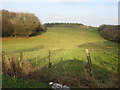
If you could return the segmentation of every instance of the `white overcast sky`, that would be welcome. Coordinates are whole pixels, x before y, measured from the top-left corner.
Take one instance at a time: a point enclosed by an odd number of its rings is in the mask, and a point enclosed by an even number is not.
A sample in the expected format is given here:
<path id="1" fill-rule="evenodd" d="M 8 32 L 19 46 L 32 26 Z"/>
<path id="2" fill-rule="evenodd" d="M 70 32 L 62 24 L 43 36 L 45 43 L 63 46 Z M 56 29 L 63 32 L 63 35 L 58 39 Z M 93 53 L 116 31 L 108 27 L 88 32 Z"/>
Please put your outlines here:
<path id="1" fill-rule="evenodd" d="M 97 26 L 101 25 L 102 24 L 118 24 L 118 4 L 119 0 L 1 0 L 1 9 L 4 9 L 17 12 L 27 12 L 34 13 L 39 18 L 42 23 L 53 22 L 73 22 L 82 23 L 86 25 Z"/>
<path id="2" fill-rule="evenodd" d="M 119 0 L 0 0 L 3 2 L 119 2 Z"/>

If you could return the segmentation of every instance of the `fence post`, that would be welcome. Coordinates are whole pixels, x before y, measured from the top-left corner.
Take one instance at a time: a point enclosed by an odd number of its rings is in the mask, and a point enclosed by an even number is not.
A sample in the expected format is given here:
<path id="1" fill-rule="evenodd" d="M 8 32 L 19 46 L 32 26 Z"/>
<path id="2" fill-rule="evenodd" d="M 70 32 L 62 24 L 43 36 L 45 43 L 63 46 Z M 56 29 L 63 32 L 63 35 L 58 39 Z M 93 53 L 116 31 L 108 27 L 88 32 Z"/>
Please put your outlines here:
<path id="1" fill-rule="evenodd" d="M 49 68 L 51 68 L 51 60 L 50 62 L 51 58 L 51 53 L 49 49 Z"/>
<path id="2" fill-rule="evenodd" d="M 2 64 L 1 67 L 2 65 L 1 70 L 2 68 L 1 72 L 2 71 L 1 73 L 5 73 L 3 74 L 7 75 L 6 72 L 7 71 L 6 68 L 6 64 L 5 60 L 6 62 L 5 58 L 5 54 L 2 50 L 1 54 L 2 56 L 2 60 L 1 58 L 2 62 L 1 60 Z"/>
<path id="3" fill-rule="evenodd" d="M 90 55 L 90 51 L 89 53 L 88 49 L 86 49 L 87 61 L 88 61 L 86 67 L 85 68 L 87 69 L 87 73 L 91 76 L 92 76 L 92 68 L 91 70 L 92 64 Z"/>
<path id="4" fill-rule="evenodd" d="M 20 53 L 20 68 L 22 65 L 23 57 L 23 53 L 21 51 Z"/>

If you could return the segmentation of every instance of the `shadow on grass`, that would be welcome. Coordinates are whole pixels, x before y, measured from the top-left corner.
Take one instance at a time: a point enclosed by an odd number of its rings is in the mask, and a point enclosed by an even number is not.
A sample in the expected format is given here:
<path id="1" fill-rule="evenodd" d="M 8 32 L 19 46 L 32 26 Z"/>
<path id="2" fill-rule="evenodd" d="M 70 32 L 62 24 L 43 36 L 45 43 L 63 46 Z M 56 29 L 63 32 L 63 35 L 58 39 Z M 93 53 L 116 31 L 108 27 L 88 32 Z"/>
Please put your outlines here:
<path id="1" fill-rule="evenodd" d="M 99 48 L 102 49 L 100 48 L 105 49 L 109 49 L 118 48 L 118 44 L 110 41 L 102 41 L 104 42 L 98 41 L 99 42 L 91 43 L 87 43 L 80 45 L 77 46 L 81 48 L 84 47 L 82 48 L 86 47 L 84 48 L 88 47 L 86 48 L 92 48 L 99 49 Z M 99 46 L 100 47 L 98 47 L 98 46 Z"/>
<path id="2" fill-rule="evenodd" d="M 93 75 L 93 79 L 92 81 L 88 79 L 87 80 L 87 75 L 85 70 L 85 66 L 86 62 L 79 60 L 61 60 L 60 62 L 52 65 L 51 68 L 48 68 L 48 66 L 44 67 L 41 69 L 39 69 L 33 72 L 31 72 L 28 74 L 28 78 L 30 79 L 34 79 L 41 82 L 45 82 L 49 83 L 50 81 L 59 83 L 67 85 L 71 87 L 84 88 L 95 87 L 93 88 L 98 87 L 117 87 L 117 80 L 114 80 L 118 77 L 114 77 L 114 79 L 111 83 L 112 78 L 113 78 L 112 74 L 113 73 L 108 70 L 104 68 L 102 68 L 94 64 L 92 66 Z"/>
<path id="3" fill-rule="evenodd" d="M 36 51 L 44 48 L 44 46 L 40 45 L 38 46 L 37 46 L 33 48 L 23 49 L 10 52 L 5 52 L 9 54 L 10 53 L 22 53 L 27 52 Z"/>

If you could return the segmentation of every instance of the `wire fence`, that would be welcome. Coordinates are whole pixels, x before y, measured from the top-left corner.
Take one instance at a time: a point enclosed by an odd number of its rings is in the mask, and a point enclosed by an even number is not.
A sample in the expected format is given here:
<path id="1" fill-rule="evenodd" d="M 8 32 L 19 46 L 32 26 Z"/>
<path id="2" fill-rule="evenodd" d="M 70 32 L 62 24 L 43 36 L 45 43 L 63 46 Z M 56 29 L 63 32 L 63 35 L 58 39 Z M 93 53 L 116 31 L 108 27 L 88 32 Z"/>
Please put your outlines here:
<path id="1" fill-rule="evenodd" d="M 4 58 L 3 63 L 4 63 L 3 66 L 3 73 L 11 74 L 12 75 L 22 75 L 27 75 L 27 77 L 30 75 L 36 79 L 37 80 L 41 80 L 43 79 L 47 81 L 54 81 L 68 84 L 72 85 L 74 82 L 79 80 L 80 79 L 82 80 L 75 84 L 78 85 L 78 83 L 82 83 L 82 81 L 85 81 L 89 83 L 87 84 L 91 84 L 88 82 L 94 82 L 95 79 L 93 78 L 98 78 L 98 80 L 101 80 L 106 81 L 109 76 L 110 79 L 110 77 L 111 72 L 107 69 L 113 69 L 111 70 L 117 71 L 118 61 L 118 50 L 116 49 L 91 49 L 87 50 L 83 49 L 59 49 L 57 50 L 37 50 L 26 52 L 2 52 L 3 58 Z M 14 60 L 16 64 L 15 66 L 12 60 Z M 45 78 L 40 78 L 42 74 Z M 16 66 L 20 66 L 20 69 Z M 105 66 L 103 67 L 100 66 Z M 12 65 L 12 69 L 11 67 Z M 20 71 L 21 69 L 21 73 Z"/>
<path id="2" fill-rule="evenodd" d="M 86 57 L 85 49 L 60 49 L 56 50 L 37 50 L 25 52 L 4 52 L 6 59 L 8 60 L 13 57 L 15 58 L 13 59 L 20 61 L 25 62 L 23 61 L 28 61 L 34 65 L 38 65 L 43 66 L 49 64 L 47 63 L 51 63 L 54 64 L 60 62 L 58 61 L 69 60 L 79 60 L 86 61 L 87 58 Z M 101 57 L 105 58 L 103 57 L 111 58 L 111 56 L 113 56 L 112 58 L 118 58 L 118 49 L 89 49 L 89 50 L 91 54 L 91 56 L 93 60 L 97 57 L 100 57 L 103 58 Z"/>

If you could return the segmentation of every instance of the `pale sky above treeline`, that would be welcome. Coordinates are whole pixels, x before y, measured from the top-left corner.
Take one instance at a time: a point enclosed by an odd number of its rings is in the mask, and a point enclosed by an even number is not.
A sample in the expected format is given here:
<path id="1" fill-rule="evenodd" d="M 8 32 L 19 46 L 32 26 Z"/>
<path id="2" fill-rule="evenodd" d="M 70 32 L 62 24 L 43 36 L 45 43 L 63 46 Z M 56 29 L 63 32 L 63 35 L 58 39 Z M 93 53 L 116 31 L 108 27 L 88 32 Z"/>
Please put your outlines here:
<path id="1" fill-rule="evenodd" d="M 81 23 L 87 25 L 94 26 L 98 26 L 103 24 L 107 24 L 116 25 L 118 24 L 118 4 L 119 0 L 2 0 L 1 3 L 1 9 L 5 9 L 10 11 L 19 12 L 24 12 L 33 13 L 39 18 L 42 23 L 58 22 L 75 23 Z"/>

